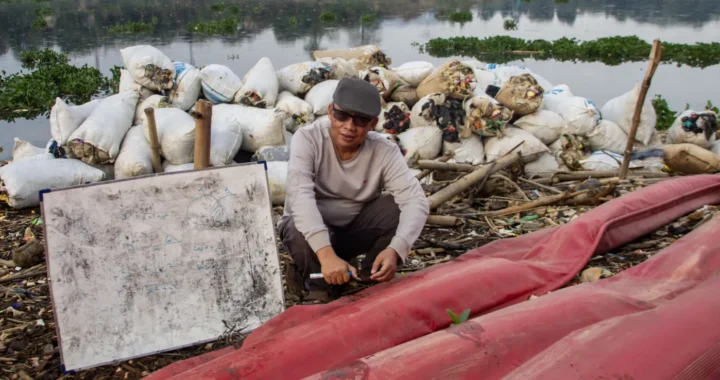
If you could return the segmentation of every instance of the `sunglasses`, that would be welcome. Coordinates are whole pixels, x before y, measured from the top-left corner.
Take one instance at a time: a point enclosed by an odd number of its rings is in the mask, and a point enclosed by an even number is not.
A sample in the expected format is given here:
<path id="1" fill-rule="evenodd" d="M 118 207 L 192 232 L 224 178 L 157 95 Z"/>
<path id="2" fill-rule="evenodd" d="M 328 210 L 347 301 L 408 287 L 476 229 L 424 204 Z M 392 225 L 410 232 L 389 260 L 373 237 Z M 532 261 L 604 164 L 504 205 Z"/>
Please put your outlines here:
<path id="1" fill-rule="evenodd" d="M 359 127 L 367 127 L 373 119 L 365 116 L 353 115 L 349 113 L 335 108 L 335 105 L 332 105 L 333 117 L 340 122 L 344 122 L 352 118 L 353 124 Z"/>

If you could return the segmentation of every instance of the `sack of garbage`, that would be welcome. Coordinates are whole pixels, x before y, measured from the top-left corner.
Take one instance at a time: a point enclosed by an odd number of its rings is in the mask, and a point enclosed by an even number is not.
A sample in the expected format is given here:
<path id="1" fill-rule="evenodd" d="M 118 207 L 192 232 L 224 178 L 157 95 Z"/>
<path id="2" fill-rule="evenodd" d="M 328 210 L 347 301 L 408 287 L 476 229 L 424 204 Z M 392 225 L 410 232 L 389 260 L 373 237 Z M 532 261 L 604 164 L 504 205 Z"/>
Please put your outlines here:
<path id="1" fill-rule="evenodd" d="M 329 79 L 338 80 L 345 78 L 357 78 L 359 74 L 359 71 L 356 64 L 353 62 L 346 60 L 342 58 L 331 58 L 321 58 L 316 61 L 326 66 L 330 67 Z"/>
<path id="2" fill-rule="evenodd" d="M 509 122 L 513 116 L 513 112 L 509 109 L 487 95 L 482 95 L 471 98 L 465 102 L 465 121 L 460 137 L 465 139 L 473 133 L 486 137 L 491 137 L 502 136 Z"/>
<path id="3" fill-rule="evenodd" d="M 431 93 L 422 98 L 412 109 L 410 119 L 412 128 L 427 126 L 434 126 L 442 130 L 442 140 L 450 142 L 458 142 L 460 138 L 460 131 L 464 124 L 465 120 L 465 111 L 459 101 L 454 100 L 447 98 L 443 93 Z"/>
<path id="4" fill-rule="evenodd" d="M 152 90 L 146 88 L 135 82 L 131 75 L 129 71 L 125 69 L 121 69 L 120 72 L 119 88 L 118 92 L 129 91 L 134 91 L 139 93 L 140 99 L 144 99 L 154 94 Z"/>
<path id="5" fill-rule="evenodd" d="M 634 152 L 631 156 L 630 166 L 641 168 L 648 171 L 661 172 L 665 169 L 664 152 L 662 148 L 660 148 L 647 150 L 643 152 Z"/>
<path id="6" fill-rule="evenodd" d="M 557 161 L 554 155 L 550 153 L 543 153 L 539 158 L 532 162 L 528 163 L 524 165 L 524 170 L 526 177 L 531 179 L 535 177 L 549 177 L 560 171 L 560 166 Z"/>
<path id="7" fill-rule="evenodd" d="M 532 114 L 524 116 L 514 122 L 514 125 L 532 134 L 539 139 L 546 145 L 549 145 L 556 141 L 564 132 L 567 128 L 567 125 L 564 119 L 559 115 L 553 112 L 545 110 L 539 110 Z"/>
<path id="8" fill-rule="evenodd" d="M 212 107 L 211 141 L 210 160 L 210 166 L 221 166 L 230 164 L 241 147 L 243 137 L 241 129 L 241 125 L 237 118 L 237 109 L 246 107 L 228 104 L 220 104 Z"/>
<path id="9" fill-rule="evenodd" d="M 295 96 L 291 93 L 287 91 L 284 91 L 279 94 L 276 105 L 276 108 L 284 111 L 290 119 L 290 121 L 286 126 L 287 130 L 293 133 L 297 131 L 300 127 L 307 125 L 313 122 L 315 118 L 313 107 L 305 101 Z"/>
<path id="10" fill-rule="evenodd" d="M 318 60 L 324 58 L 341 58 L 347 60 L 356 59 L 360 65 L 359 69 L 375 66 L 381 66 L 386 67 L 390 66 L 392 62 L 391 58 L 386 56 L 376 45 L 367 45 L 346 49 L 315 51 L 311 52 L 314 60 Z"/>
<path id="11" fill-rule="evenodd" d="M 318 84 L 309 91 L 305 97 L 305 101 L 313 107 L 314 114 L 320 116 L 328 114 L 328 107 L 332 102 L 334 92 L 339 82 L 338 80 L 329 80 Z"/>
<path id="12" fill-rule="evenodd" d="M 627 142 L 628 136 L 618 124 L 609 120 L 601 120 L 599 124 L 585 136 L 588 138 L 590 146 L 593 151 L 606 151 L 618 154 L 624 154 L 625 149 Z"/>
<path id="13" fill-rule="evenodd" d="M 416 88 L 406 84 L 403 84 L 394 91 L 390 97 L 391 102 L 401 102 L 405 103 L 408 107 L 412 108 L 419 100 L 417 93 Z"/>
<path id="14" fill-rule="evenodd" d="M 155 111 L 156 128 L 162 156 L 171 163 L 176 165 L 188 163 L 194 161 L 195 127 L 195 119 L 187 113 L 179 109 L 173 108 L 160 108 Z M 149 141 L 149 132 L 147 120 L 143 116 L 143 129 L 145 137 Z M 213 115 L 213 122 L 216 116 Z"/>
<path id="15" fill-rule="evenodd" d="M 187 163 L 178 165 L 173 164 L 168 161 L 164 161 L 163 164 L 163 172 L 167 173 L 185 171 L 190 171 L 194 170 L 194 162 Z"/>
<path id="16" fill-rule="evenodd" d="M 117 158 L 114 165 L 115 178 L 119 179 L 130 178 L 153 173 L 154 171 L 152 164 L 152 153 L 150 145 L 144 134 L 142 126 L 137 125 L 131 128 L 126 134 L 124 138 Z"/>
<path id="17" fill-rule="evenodd" d="M 557 113 L 566 121 L 568 128 L 565 133 L 583 136 L 587 135 L 598 123 L 601 118 L 600 113 L 592 101 L 582 97 L 571 96 L 567 97 L 560 95 L 555 95 L 552 101 L 544 103 L 547 110 Z"/>
<path id="18" fill-rule="evenodd" d="M 267 167 L 267 173 L 270 196 L 271 203 L 275 206 L 280 206 L 284 205 L 286 194 L 286 186 L 288 166 L 288 162 L 282 161 L 270 161 L 266 163 Z"/>
<path id="19" fill-rule="evenodd" d="M 494 73 L 499 83 L 498 87 L 500 87 L 513 76 L 517 76 L 525 74 L 530 74 L 539 85 L 545 89 L 549 89 L 553 87 L 551 83 L 543 77 L 533 72 L 529 68 L 522 66 L 518 66 L 502 64 L 488 64 L 480 66 L 480 68 Z"/>
<path id="20" fill-rule="evenodd" d="M 550 110 L 559 108 L 558 102 L 560 102 L 565 98 L 574 97 L 568 85 L 563 84 L 547 89 L 543 95 L 543 100 L 542 109 Z"/>
<path id="21" fill-rule="evenodd" d="M 296 96 L 302 97 L 315 85 L 331 78 L 331 74 L 332 66 L 318 61 L 312 61 L 293 64 L 285 67 L 276 72 L 279 84 L 279 91 L 287 91 Z"/>
<path id="22" fill-rule="evenodd" d="M 669 144 L 662 147 L 665 154 L 665 164 L 674 172 L 681 174 L 691 175 L 700 174 L 712 174 L 720 172 L 720 156 L 715 155 L 712 151 L 707 150 L 694 144 L 689 144 Z"/>
<path id="23" fill-rule="evenodd" d="M 228 103 L 232 102 L 236 93 L 240 90 L 243 85 L 241 79 L 226 66 L 215 64 L 210 64 L 201 69 L 200 74 L 203 96 L 213 104 Z"/>
<path id="24" fill-rule="evenodd" d="M 8 205 L 16 209 L 38 206 L 40 202 L 39 197 L 39 191 L 46 189 L 53 189 L 102 181 L 105 177 L 103 172 L 75 159 L 39 159 L 29 158 L 24 160 L 13 162 L 0 168 L 0 178 L 3 182 L 8 195 Z"/>
<path id="25" fill-rule="evenodd" d="M 507 127 L 502 137 L 492 137 L 485 140 L 485 154 L 487 162 L 495 161 L 506 155 L 512 149 L 519 145 L 521 146 L 515 150 L 520 152 L 524 163 L 528 163 L 537 159 L 544 153 L 549 153 L 550 151 L 542 142 L 530 133 L 518 128 L 512 127 Z"/>
<path id="26" fill-rule="evenodd" d="M 569 170 L 583 170 L 583 166 L 581 162 L 592 154 L 587 137 L 564 134 L 557 140 L 548 146 L 550 150 L 556 158 L 559 165 L 566 167 Z"/>
<path id="27" fill-rule="evenodd" d="M 68 146 L 74 155 L 86 163 L 95 164 L 113 163 L 119 152 L 120 145 L 126 133 L 132 126 L 139 95 L 135 92 L 123 92 L 103 99 L 90 115 L 71 135 L 68 142 Z"/>
<path id="28" fill-rule="evenodd" d="M 623 130 L 627 134 L 629 134 L 632 126 L 632 120 L 639 95 L 641 87 L 638 82 L 632 90 L 607 102 L 601 109 L 602 115 L 604 119 L 616 122 Z M 646 100 L 643 105 L 635 140 L 647 145 L 650 141 L 653 132 L 654 132 L 657 119 L 655 110 L 650 100 Z"/>
<path id="29" fill-rule="evenodd" d="M 277 108 L 265 109 L 240 105 L 223 105 L 218 112 L 226 123 L 238 126 L 242 135 L 240 148 L 244 151 L 254 153 L 263 146 L 285 145 L 285 136 L 286 130 L 284 121 L 288 117 L 285 112 Z M 213 119 L 215 119 L 216 107 L 213 107 Z"/>
<path id="30" fill-rule="evenodd" d="M 625 157 L 622 155 L 610 152 L 593 152 L 589 157 L 580 161 L 583 169 L 593 171 L 614 171 L 619 170 Z M 631 161 L 629 167 L 634 169 L 639 167 Z"/>
<path id="31" fill-rule="evenodd" d="M 125 68 L 129 71 L 134 81 L 144 87 L 154 91 L 168 90 L 172 88 L 175 72 L 172 60 L 155 47 L 147 45 L 137 45 L 120 50 Z"/>
<path id="32" fill-rule="evenodd" d="M 173 107 L 186 111 L 193 107 L 199 98 L 202 87 L 202 82 L 200 76 L 200 70 L 188 64 L 181 62 L 175 62 L 174 67 L 175 71 L 174 84 L 169 97 Z"/>
<path id="33" fill-rule="evenodd" d="M 403 132 L 410 128 L 411 120 L 410 122 L 411 112 L 406 103 L 398 102 L 390 102 L 384 106 L 378 118 L 378 123 L 375 129 L 378 132 L 385 132 L 389 134 L 398 134 Z"/>
<path id="34" fill-rule="evenodd" d="M 402 83 L 398 75 L 392 71 L 378 66 L 376 66 L 360 72 L 360 78 L 372 84 L 378 91 L 381 97 L 386 101 L 390 99 L 390 97 L 395 90 L 402 85 Z"/>
<path id="35" fill-rule="evenodd" d="M 480 165 L 484 163 L 485 159 L 485 152 L 483 142 L 481 137 L 477 135 L 472 135 L 457 142 L 453 143 L 449 142 L 443 142 L 443 155 L 452 151 L 453 155 L 450 161 L 463 164 Z"/>
<path id="36" fill-rule="evenodd" d="M 235 94 L 234 103 L 241 104 L 261 108 L 273 108 L 276 102 L 279 90 L 278 78 L 275 70 L 271 62 L 267 57 L 262 57 L 246 74 L 243 79 L 243 84 L 239 91 Z"/>
<path id="37" fill-rule="evenodd" d="M 142 124 L 145 117 L 145 109 L 150 108 L 156 109 L 161 108 L 171 108 L 172 106 L 169 102 L 168 97 L 160 95 L 153 95 L 141 101 L 140 101 L 135 110 L 135 113 L 133 121 L 133 125 L 137 125 Z"/>
<path id="38" fill-rule="evenodd" d="M 487 90 L 488 94 L 496 99 L 503 105 L 511 110 L 516 116 L 523 116 L 531 114 L 538 110 L 542 103 L 543 94 L 544 90 L 530 74 L 523 74 L 516 76 L 510 77 L 502 87 L 489 86 Z"/>
<path id="39" fill-rule="evenodd" d="M 705 148 L 709 148 L 713 142 L 717 140 L 717 134 L 718 126 L 717 115 L 712 111 L 704 111 L 700 112 L 692 110 L 686 110 L 678 116 L 668 131 L 667 140 L 667 144 L 677 144 L 690 143 Z"/>
<path id="40" fill-rule="evenodd" d="M 423 127 L 412 128 L 404 132 L 397 135 L 405 152 L 405 157 L 407 162 L 413 162 L 419 159 L 434 159 L 438 157 L 442 148 L 443 138 L 443 131 L 434 126 L 421 126 Z"/>
<path id="41" fill-rule="evenodd" d="M 432 93 L 442 93 L 452 98 L 460 99 L 464 99 L 472 96 L 477 84 L 473 69 L 463 64 L 458 60 L 451 60 L 438 68 L 421 82 L 417 89 L 417 95 L 421 98 Z"/>
<path id="42" fill-rule="evenodd" d="M 710 149 L 713 153 L 719 157 L 720 157 L 720 140 L 716 140 L 716 141 L 712 143 Z"/>
<path id="43" fill-rule="evenodd" d="M 79 106 L 67 105 L 62 99 L 58 97 L 55 104 L 52 108 L 50 114 L 50 126 L 52 139 L 60 146 L 65 146 L 70 136 L 87 118 L 97 107 L 100 103 L 100 100 L 94 100 Z"/>
<path id="44" fill-rule="evenodd" d="M 38 155 L 47 153 L 47 149 L 38 147 L 36 147 L 27 141 L 21 140 L 15 136 L 14 140 L 14 144 L 12 154 L 12 160 L 17 161 L 21 160 Z"/>
<path id="45" fill-rule="evenodd" d="M 392 69 L 399 77 L 402 81 L 412 87 L 416 87 L 435 70 L 435 66 L 432 63 L 423 61 L 415 61 L 411 62 L 408 62 Z"/>
<path id="46" fill-rule="evenodd" d="M 90 166 L 103 172 L 104 176 L 103 180 L 101 181 L 107 181 L 116 179 L 115 178 L 115 171 L 114 164 L 89 164 Z"/>
<path id="47" fill-rule="evenodd" d="M 290 145 L 279 145 L 277 146 L 266 146 L 262 147 L 253 155 L 252 160 L 255 161 L 289 161 L 290 157 Z"/>

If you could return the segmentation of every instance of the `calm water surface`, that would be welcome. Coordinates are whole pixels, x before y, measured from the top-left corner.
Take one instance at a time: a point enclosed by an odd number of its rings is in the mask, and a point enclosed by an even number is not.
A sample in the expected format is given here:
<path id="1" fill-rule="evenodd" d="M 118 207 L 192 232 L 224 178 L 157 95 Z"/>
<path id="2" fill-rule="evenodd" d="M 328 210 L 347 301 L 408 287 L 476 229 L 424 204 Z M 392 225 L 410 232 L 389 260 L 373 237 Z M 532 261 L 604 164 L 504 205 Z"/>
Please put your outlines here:
<path id="1" fill-rule="evenodd" d="M 439 64 L 450 58 L 435 58 L 419 52 L 412 42 L 422 43 L 436 37 L 509 35 L 529 39 L 553 39 L 569 37 L 585 40 L 618 35 L 624 36 L 635 35 L 647 41 L 655 39 L 681 43 L 720 41 L 720 11 L 715 0 L 570 0 L 566 3 L 555 3 L 550 0 L 520 1 L 471 1 L 391 0 L 377 1 L 355 0 L 322 1 L 312 0 L 281 0 L 261 1 L 225 0 L 226 8 L 236 4 L 241 11 L 235 16 L 228 11 L 214 12 L 209 7 L 217 1 L 163 0 L 146 1 L 136 0 L 101 1 L 97 0 L 66 0 L 43 2 L 20 0 L 0 0 L 0 69 L 12 72 L 20 71 L 19 55 L 22 51 L 49 48 L 69 53 L 73 64 L 97 67 L 108 76 L 110 67 L 123 64 L 118 49 L 136 44 L 153 44 L 172 59 L 198 65 L 217 63 L 227 65 L 241 76 L 262 57 L 269 57 L 277 69 L 292 63 L 309 60 L 311 50 L 377 44 L 398 64 L 413 60 L 425 60 Z M 529 67 L 555 84 L 565 83 L 578 95 L 589 97 L 600 104 L 628 90 L 643 77 L 646 63 L 631 63 L 612 67 L 599 63 L 572 63 L 526 59 L 515 63 Z M 649 95 L 662 94 L 674 109 L 684 109 L 685 104 L 700 109 L 708 99 L 720 103 L 716 90 L 720 84 L 720 66 L 698 69 L 665 64 L 659 67 Z M 14 136 L 43 146 L 49 138 L 49 122 L 44 116 L 34 120 L 19 120 L 13 123 L 0 122 L 0 146 L 5 148 L 0 159 L 8 159 Z M 241 21 L 235 35 L 209 38 L 188 33 L 186 25 L 191 22 L 218 20 L 226 17 L 240 17 Z M 158 22 L 151 33 L 117 36 L 109 34 L 108 27 L 133 21 L 149 22 L 154 16 Z M 50 27 L 44 31 L 33 31 L 30 26 L 35 17 L 35 9 L 53 7 L 54 15 L 45 17 Z M 462 9 L 470 10 L 474 16 L 472 22 L 462 24 L 446 21 L 444 15 Z M 318 16 L 328 11 L 336 13 L 337 22 L 323 25 Z M 503 21 L 509 18 L 519 19 L 518 31 L 503 30 Z M 376 14 L 377 20 L 366 25 L 360 21 L 363 14 Z M 295 26 L 287 20 L 295 16 Z"/>

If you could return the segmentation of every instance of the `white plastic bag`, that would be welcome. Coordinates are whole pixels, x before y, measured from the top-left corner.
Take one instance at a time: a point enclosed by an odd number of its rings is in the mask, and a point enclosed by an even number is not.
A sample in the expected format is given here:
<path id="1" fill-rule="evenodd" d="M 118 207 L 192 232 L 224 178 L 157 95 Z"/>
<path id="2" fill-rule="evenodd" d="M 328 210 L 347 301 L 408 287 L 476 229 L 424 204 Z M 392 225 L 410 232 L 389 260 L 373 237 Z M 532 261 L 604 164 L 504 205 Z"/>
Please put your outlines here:
<path id="1" fill-rule="evenodd" d="M 285 112 L 276 108 L 270 109 L 264 109 L 239 105 L 225 105 L 222 109 L 222 115 L 224 122 L 237 126 L 242 133 L 241 144 L 241 149 L 244 151 L 254 153 L 260 148 L 264 146 L 285 145 L 285 128 L 284 121 L 288 115 Z M 212 111 L 215 115 L 215 106 Z"/>
<path id="2" fill-rule="evenodd" d="M 193 162 L 177 165 L 172 164 L 168 161 L 164 161 L 163 164 L 163 171 L 167 173 L 174 172 L 185 171 L 189 171 L 194 170 L 194 164 Z"/>
<path id="3" fill-rule="evenodd" d="M 423 80 L 435 70 L 435 67 L 432 63 L 423 61 L 415 61 L 411 62 L 408 62 L 392 69 L 400 78 L 404 82 L 413 87 L 417 87 Z"/>
<path id="4" fill-rule="evenodd" d="M 273 108 L 276 102 L 279 90 L 278 78 L 275 70 L 271 62 L 266 56 L 259 60 L 257 64 L 249 70 L 243 79 L 243 84 L 240 90 L 235 94 L 234 103 L 263 108 Z"/>
<path id="5" fill-rule="evenodd" d="M 152 153 L 150 145 L 144 134 L 142 126 L 133 126 L 126 134 L 124 138 L 117 158 L 114 165 L 115 178 L 119 179 L 135 177 L 148 174 L 152 174 L 154 171 L 152 163 Z"/>
<path id="6" fill-rule="evenodd" d="M 330 80 L 323 82 L 316 85 L 308 92 L 304 100 L 313 107 L 314 114 L 320 116 L 328 114 L 328 107 L 332 102 L 333 96 L 336 88 L 339 82 L 338 80 Z"/>
<path id="7" fill-rule="evenodd" d="M 716 155 L 720 157 L 720 140 L 717 140 L 711 144 L 711 146 L 710 150 Z"/>
<path id="8" fill-rule="evenodd" d="M 612 99 L 603 106 L 601 111 L 604 119 L 612 121 L 618 124 L 626 134 L 629 134 L 632 126 L 632 120 L 639 95 L 641 86 L 637 82 L 632 90 L 618 97 Z M 655 110 L 650 100 L 646 100 L 643 105 L 640 120 L 635 138 L 638 141 L 646 145 L 649 143 L 655 128 L 657 117 Z"/>
<path id="9" fill-rule="evenodd" d="M 125 69 L 120 69 L 120 75 L 119 88 L 118 92 L 129 91 L 134 91 L 139 93 L 140 99 L 145 99 L 150 96 L 154 94 L 152 90 L 146 88 L 135 82 L 131 75 L 129 71 Z"/>
<path id="10" fill-rule="evenodd" d="M 525 173 L 528 178 L 539 177 L 545 177 L 550 176 L 560 170 L 560 166 L 557 161 L 554 155 L 550 153 L 543 153 L 538 159 L 525 165 L 524 168 Z"/>
<path id="11" fill-rule="evenodd" d="M 539 110 L 534 113 L 523 117 L 515 121 L 514 125 L 532 134 L 539 139 L 546 145 L 552 144 L 554 142 L 562 135 L 567 128 L 567 125 L 564 119 L 559 115 L 553 112 L 545 110 Z"/>
<path id="12" fill-rule="evenodd" d="M 0 177 L 3 181 L 8 194 L 8 204 L 12 207 L 17 209 L 22 208 L 39 206 L 39 191 L 46 189 L 54 189 L 83 184 L 98 182 L 104 179 L 104 173 L 78 160 L 72 159 L 37 159 L 31 158 L 8 164 L 0 169 Z"/>
<path id="13" fill-rule="evenodd" d="M 186 111 L 193 107 L 200 95 L 202 85 L 200 75 L 200 70 L 188 64 L 181 62 L 175 62 L 174 65 L 175 72 L 174 85 L 170 94 L 169 99 L 174 107 Z"/>
<path id="14" fill-rule="evenodd" d="M 160 108 L 155 110 L 155 117 L 158 139 L 161 150 L 161 155 L 169 162 L 176 165 L 193 162 L 194 158 L 195 130 L 195 120 L 187 113 L 179 109 L 173 108 Z M 145 137 L 149 141 L 149 131 L 147 121 L 143 116 L 143 129 Z"/>
<path id="15" fill-rule="evenodd" d="M 545 91 L 543 95 L 543 100 L 542 109 L 550 110 L 559 108 L 558 103 L 562 101 L 564 97 L 565 98 L 573 97 L 574 96 L 568 86 L 564 84 L 561 84 L 549 89 L 545 88 Z"/>
<path id="16" fill-rule="evenodd" d="M 225 66 L 216 64 L 210 64 L 201 69 L 200 75 L 203 94 L 212 104 L 228 103 L 232 102 L 235 95 L 240 89 L 243 84 L 239 77 L 229 68 Z"/>
<path id="17" fill-rule="evenodd" d="M 221 104 L 213 107 L 212 112 L 211 140 L 210 163 L 213 166 L 220 166 L 230 164 L 242 145 L 243 136 L 240 125 L 235 116 L 236 105 Z"/>
<path id="18" fill-rule="evenodd" d="M 97 107 L 75 132 L 69 138 L 68 145 L 75 156 L 87 163 L 98 164 L 113 163 L 119 152 L 120 146 L 127 131 L 131 128 L 139 95 L 135 92 L 126 91 L 103 99 Z"/>
<path id="19" fill-rule="evenodd" d="M 140 101 L 135 110 L 135 113 L 133 121 L 133 125 L 137 125 L 142 124 L 145 117 L 145 109 L 150 108 L 156 109 L 161 108 L 170 108 L 169 100 L 167 97 L 160 95 L 153 95 L 141 101 Z"/>
<path id="20" fill-rule="evenodd" d="M 601 117 L 599 112 L 592 101 L 582 97 L 571 96 L 567 97 L 556 95 L 554 101 L 545 103 L 547 110 L 557 113 L 566 121 L 568 127 L 564 134 L 571 134 L 583 136 L 587 135 L 598 123 Z"/>
<path id="21" fill-rule="evenodd" d="M 270 199 L 273 205 L 278 206 L 282 206 L 284 203 L 286 195 L 286 186 L 288 166 L 288 162 L 280 161 L 271 161 L 267 162 L 267 172 L 270 195 Z"/>
<path id="22" fill-rule="evenodd" d="M 50 114 L 50 126 L 52 139 L 57 142 L 59 146 L 65 146 L 70 136 L 87 118 L 95 109 L 100 104 L 100 100 L 94 100 L 79 106 L 72 106 L 68 105 L 60 98 L 56 98 L 56 103 L 52 108 Z"/>
<path id="23" fill-rule="evenodd" d="M 443 141 L 442 136 L 442 130 L 434 126 L 423 126 L 425 127 L 412 128 L 398 135 L 400 141 L 406 152 L 405 157 L 407 162 L 411 162 L 420 159 L 435 159 L 440 153 Z"/>
<path id="24" fill-rule="evenodd" d="M 584 169 L 594 171 L 612 171 L 620 169 L 624 158 L 619 154 L 608 152 L 593 152 L 589 158 L 580 161 Z M 639 167 L 631 161 L 629 168 L 635 168 Z"/>
<path id="25" fill-rule="evenodd" d="M 713 142 L 717 140 L 717 115 L 711 111 L 700 111 L 686 110 L 678 116 L 668 131 L 667 140 L 667 144 L 680 144 L 687 143 L 697 145 L 704 148 L 709 148 Z M 685 129 L 682 124 L 686 124 Z"/>
<path id="26" fill-rule="evenodd" d="M 17 161 L 29 158 L 35 156 L 47 153 L 47 149 L 33 146 L 30 142 L 21 140 L 15 136 L 12 156 L 12 160 Z"/>
<path id="27" fill-rule="evenodd" d="M 302 126 L 312 123 L 315 119 L 313 107 L 305 101 L 295 96 L 291 93 L 287 91 L 284 91 L 279 94 L 276 105 L 276 108 L 284 111 L 290 119 L 290 122 L 286 124 L 286 129 L 293 133 Z"/>
<path id="28" fill-rule="evenodd" d="M 524 162 L 528 163 L 538 159 L 541 155 L 551 151 L 541 141 L 530 133 L 515 127 L 509 127 L 505 129 L 505 133 L 503 137 L 492 137 L 485 140 L 485 153 L 487 162 L 498 160 L 509 152 L 513 148 L 519 144 L 523 144 L 514 151 L 519 151 Z"/>
<path id="29" fill-rule="evenodd" d="M 137 45 L 120 50 L 124 65 L 131 75 L 135 82 L 146 88 L 156 91 L 167 90 L 171 89 L 173 85 L 173 80 L 175 72 L 172 61 L 164 54 L 160 50 L 148 45 Z"/>
<path id="30" fill-rule="evenodd" d="M 628 136 L 615 122 L 607 120 L 602 120 L 592 131 L 587 134 L 591 149 L 595 152 L 600 151 L 606 151 L 618 154 L 623 154 L 627 143 Z"/>
<path id="31" fill-rule="evenodd" d="M 450 152 L 454 152 L 451 161 L 464 164 L 479 165 L 484 163 L 485 157 L 484 145 L 480 136 L 473 134 L 467 138 L 461 139 L 458 143 L 443 142 L 443 154 Z"/>
<path id="32" fill-rule="evenodd" d="M 327 66 L 331 67 L 329 78 L 335 80 L 339 80 L 343 78 L 354 78 L 358 77 L 359 73 L 355 60 L 349 61 L 342 58 L 331 58 L 327 57 L 318 59 L 317 61 Z"/>
<path id="33" fill-rule="evenodd" d="M 313 61 L 305 62 L 293 64 L 285 67 L 276 72 L 279 84 L 279 92 L 287 91 L 296 96 L 303 96 L 315 85 L 329 79 L 331 74 L 332 66 L 321 62 Z"/>

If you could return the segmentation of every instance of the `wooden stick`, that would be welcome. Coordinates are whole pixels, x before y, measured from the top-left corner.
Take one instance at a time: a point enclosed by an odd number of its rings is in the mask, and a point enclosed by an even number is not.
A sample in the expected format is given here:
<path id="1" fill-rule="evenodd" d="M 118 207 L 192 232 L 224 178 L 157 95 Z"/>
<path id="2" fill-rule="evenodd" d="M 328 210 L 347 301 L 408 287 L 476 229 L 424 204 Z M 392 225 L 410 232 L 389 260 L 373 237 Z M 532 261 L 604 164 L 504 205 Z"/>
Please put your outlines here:
<path id="1" fill-rule="evenodd" d="M 441 226 L 452 227 L 459 225 L 462 221 L 461 219 L 453 216 L 439 215 L 429 215 L 427 219 L 426 224 Z"/>
<path id="2" fill-rule="evenodd" d="M 553 182 L 584 180 L 590 178 L 594 178 L 598 179 L 603 178 L 611 178 L 620 176 L 618 171 L 576 171 L 578 172 L 566 173 L 558 173 L 552 177 Z M 669 176 L 668 173 L 647 171 L 631 171 L 629 175 L 633 176 L 649 178 L 665 178 Z"/>
<path id="3" fill-rule="evenodd" d="M 161 164 L 160 153 L 160 146 L 157 132 L 156 121 L 154 115 L 154 108 L 149 107 L 144 110 L 147 119 L 148 125 L 148 129 L 150 141 L 151 153 L 153 169 L 155 173 L 162 173 L 163 169 Z"/>
<path id="4" fill-rule="evenodd" d="M 207 168 L 210 163 L 211 131 L 212 111 L 212 104 L 204 100 L 199 100 L 196 104 L 196 111 L 194 114 L 196 122 L 196 131 L 194 153 L 194 169 L 200 169 Z"/>
<path id="5" fill-rule="evenodd" d="M 562 201 L 571 198 L 590 192 L 590 188 L 576 192 L 570 192 L 570 191 L 558 194 L 539 198 L 535 201 L 497 211 L 482 213 L 478 214 L 482 216 L 500 216 L 518 213 L 541 207 L 548 206 Z"/>
<path id="6" fill-rule="evenodd" d="M 12 268 L 16 267 L 14 261 L 10 260 L 0 260 L 0 265 L 8 267 L 12 267 Z"/>
<path id="7" fill-rule="evenodd" d="M 478 167 L 472 172 L 434 194 L 429 197 L 430 209 L 434 209 L 451 199 L 458 194 L 466 190 L 476 183 L 480 181 L 488 175 L 501 170 L 517 162 L 520 158 L 520 153 L 512 153 L 497 160 L 494 164 Z"/>
<path id="8" fill-rule="evenodd" d="M 434 170 L 432 169 L 424 169 L 422 172 L 417 174 L 416 177 L 419 181 L 431 174 Z M 447 162 L 454 155 L 451 153 L 443 156 L 434 161 L 438 162 Z"/>
<path id="9" fill-rule="evenodd" d="M 418 168 L 432 171 L 436 170 L 443 171 L 472 172 L 479 167 L 467 164 L 448 163 L 432 160 L 419 160 L 417 166 Z"/>
<path id="10" fill-rule="evenodd" d="M 653 77 L 662 58 L 663 52 L 663 48 L 659 40 L 654 40 L 650 55 L 650 59 L 635 107 L 631 128 L 628 134 L 628 138 L 620 171 L 619 178 L 624 179 L 627 175 L 632 153 L 633 152 L 635 139 L 640 121 L 643 106 Z"/>
<path id="11" fill-rule="evenodd" d="M 518 179 L 523 182 L 530 184 L 542 189 L 552 192 L 556 194 L 560 194 L 563 192 L 553 187 L 543 185 L 539 183 L 520 177 Z"/>

